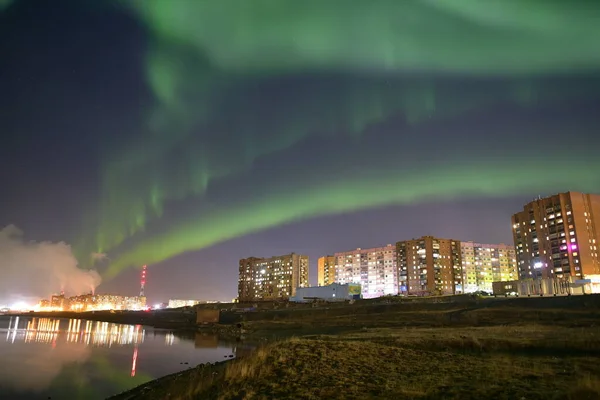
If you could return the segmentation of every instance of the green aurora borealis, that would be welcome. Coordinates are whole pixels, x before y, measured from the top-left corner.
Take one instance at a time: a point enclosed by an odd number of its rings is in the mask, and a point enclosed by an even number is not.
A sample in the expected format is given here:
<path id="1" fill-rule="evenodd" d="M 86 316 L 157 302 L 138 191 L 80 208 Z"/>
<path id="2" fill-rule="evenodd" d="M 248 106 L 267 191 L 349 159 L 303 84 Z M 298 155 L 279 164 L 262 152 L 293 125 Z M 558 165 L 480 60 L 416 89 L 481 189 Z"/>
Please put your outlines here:
<path id="1" fill-rule="evenodd" d="M 13 0 L 0 0 L 0 11 L 6 8 L 12 4 Z"/>
<path id="2" fill-rule="evenodd" d="M 591 1 L 527 0 L 364 0 L 134 0 L 119 2 L 142 21 L 149 34 L 145 73 L 156 102 L 141 133 L 129 137 L 127 145 L 106 152 L 102 170 L 102 197 L 96 219 L 100 222 L 80 252 L 110 252 L 112 261 L 106 277 L 114 276 L 126 267 L 159 262 L 186 251 L 197 250 L 242 235 L 304 218 L 393 204 L 406 204 L 431 199 L 450 199 L 466 195 L 489 196 L 562 190 L 595 190 L 598 180 L 593 168 L 600 165 L 585 143 L 573 144 L 577 149 L 553 174 L 545 174 L 544 158 L 561 150 L 549 145 L 546 151 L 531 155 L 524 147 L 506 145 L 498 156 L 484 157 L 494 140 L 506 135 L 506 142 L 526 137 L 525 143 L 540 141 L 517 124 L 510 133 L 497 126 L 471 136 L 446 130 L 444 126 L 505 104 L 528 110 L 598 93 L 598 79 L 582 80 L 573 75 L 593 76 L 600 67 L 600 3 Z M 345 154 L 363 150 L 372 156 L 356 159 L 335 153 L 316 155 L 302 166 L 274 171 L 255 170 L 265 159 L 298 157 L 297 147 L 321 141 Z M 373 128 L 399 115 L 401 120 L 382 158 L 377 143 L 370 142 Z M 217 201 L 210 193 L 225 185 L 233 189 L 240 180 L 250 187 L 241 193 L 231 190 L 237 201 Z M 414 142 L 416 136 L 438 148 L 430 160 Z M 184 203 L 196 205 L 181 219 L 166 215 Z M 510 163 L 497 158 L 510 152 Z M 412 137 L 404 148 L 403 137 Z M 569 129 L 579 129 L 576 122 Z"/>

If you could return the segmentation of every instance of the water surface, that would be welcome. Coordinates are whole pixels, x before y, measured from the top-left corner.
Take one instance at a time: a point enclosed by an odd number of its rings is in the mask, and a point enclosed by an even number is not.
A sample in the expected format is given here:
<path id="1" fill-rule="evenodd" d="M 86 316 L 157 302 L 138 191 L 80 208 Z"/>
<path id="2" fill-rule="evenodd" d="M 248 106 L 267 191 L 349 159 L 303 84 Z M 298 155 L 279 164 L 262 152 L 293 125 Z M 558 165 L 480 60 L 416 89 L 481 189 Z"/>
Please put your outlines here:
<path id="1" fill-rule="evenodd" d="M 153 379 L 191 367 L 201 363 L 221 361 L 235 354 L 237 349 L 213 336 L 196 335 L 188 337 L 177 336 L 168 331 L 155 329 L 139 325 L 129 325 L 71 319 L 31 318 L 1 316 L 0 321 L 0 357 L 2 364 L 0 371 L 0 399 L 89 400 L 103 399 Z"/>

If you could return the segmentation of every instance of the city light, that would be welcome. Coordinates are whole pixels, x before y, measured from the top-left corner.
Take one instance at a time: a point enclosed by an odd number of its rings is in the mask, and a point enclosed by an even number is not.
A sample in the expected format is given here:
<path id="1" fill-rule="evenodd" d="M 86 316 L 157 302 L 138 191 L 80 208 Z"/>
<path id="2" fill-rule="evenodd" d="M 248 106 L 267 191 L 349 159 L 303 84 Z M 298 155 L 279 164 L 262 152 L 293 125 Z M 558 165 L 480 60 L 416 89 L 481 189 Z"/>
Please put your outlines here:
<path id="1" fill-rule="evenodd" d="M 35 307 L 28 308 L 28 310 L 41 311 L 75 311 L 73 312 L 120 310 L 142 310 L 146 308 L 146 301 L 145 297 L 135 296 L 105 295 L 99 295 L 91 293 L 84 295 L 65 298 L 64 294 L 52 296 L 50 300 L 44 299 L 39 302 Z"/>
<path id="2" fill-rule="evenodd" d="M 135 345 L 132 361 L 131 377 L 135 377 L 136 371 L 137 362 L 138 348 L 137 344 Z"/>
<path id="3" fill-rule="evenodd" d="M 189 307 L 194 306 L 200 304 L 212 304 L 219 303 L 219 301 L 209 300 L 204 301 L 198 300 L 192 300 L 174 299 L 170 299 L 168 303 L 167 308 L 174 308 Z"/>
<path id="4" fill-rule="evenodd" d="M 16 302 L 18 303 L 14 303 L 10 308 L 11 310 L 18 311 L 30 311 L 34 309 L 34 306 L 27 305 L 25 302 Z"/>
<path id="5" fill-rule="evenodd" d="M 145 331 L 140 325 L 123 325 L 105 322 L 97 322 L 74 319 L 66 320 L 47 318 L 35 318 L 22 321 L 18 317 L 10 319 L 7 334 L 7 340 L 14 341 L 21 340 L 27 343 L 50 343 L 54 345 L 58 342 L 63 341 L 95 346 L 105 346 L 139 344 L 144 343 Z"/>

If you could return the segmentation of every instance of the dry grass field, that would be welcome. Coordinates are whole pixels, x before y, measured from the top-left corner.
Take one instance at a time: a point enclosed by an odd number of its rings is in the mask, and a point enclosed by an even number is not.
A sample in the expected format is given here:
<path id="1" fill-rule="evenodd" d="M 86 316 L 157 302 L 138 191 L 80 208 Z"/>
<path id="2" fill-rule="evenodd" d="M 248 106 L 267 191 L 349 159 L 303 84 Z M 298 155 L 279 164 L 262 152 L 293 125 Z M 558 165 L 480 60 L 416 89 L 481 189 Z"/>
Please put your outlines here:
<path id="1" fill-rule="evenodd" d="M 600 313 L 595 296 L 587 296 L 587 303 L 571 308 L 576 300 L 565 300 L 564 305 L 553 298 L 542 304 L 538 299 L 517 302 L 501 301 L 455 306 L 445 304 L 420 307 L 413 304 L 372 305 L 369 309 L 347 307 L 347 311 L 303 313 L 294 317 L 260 319 L 244 322 L 244 330 L 253 338 L 264 336 L 278 339 L 268 341 L 254 352 L 235 360 L 212 365 L 204 365 L 154 381 L 121 395 L 117 399 L 419 399 L 498 399 L 525 400 L 544 399 L 573 400 L 600 399 Z"/>

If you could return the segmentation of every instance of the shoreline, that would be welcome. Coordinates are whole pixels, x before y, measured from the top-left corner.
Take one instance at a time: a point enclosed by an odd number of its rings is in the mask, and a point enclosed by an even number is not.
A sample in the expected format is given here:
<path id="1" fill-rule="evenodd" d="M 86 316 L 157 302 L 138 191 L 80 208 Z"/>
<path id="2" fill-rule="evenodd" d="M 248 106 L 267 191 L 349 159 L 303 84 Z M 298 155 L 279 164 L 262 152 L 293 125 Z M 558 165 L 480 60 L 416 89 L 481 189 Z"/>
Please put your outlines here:
<path id="1" fill-rule="evenodd" d="M 19 313 L 0 315 L 0 317 L 39 318 L 74 319 L 84 320 L 98 322 L 104 322 L 128 325 L 140 325 L 157 330 L 168 331 L 178 336 L 190 336 L 198 333 L 218 336 L 221 339 L 232 343 L 239 342 L 244 335 L 240 329 L 234 324 L 215 324 L 199 325 L 195 323 L 195 314 L 183 312 L 151 312 L 137 311 L 114 313 L 107 311 L 85 312 L 76 312 L 68 311 L 66 312 L 35 312 Z"/>
<path id="2" fill-rule="evenodd" d="M 200 364 L 195 367 L 190 368 L 160 377 L 149 381 L 143 384 L 110 397 L 106 400 L 132 400 L 144 395 L 148 392 L 159 388 L 168 382 L 174 381 L 179 378 L 190 379 L 189 374 L 198 370 L 206 370 L 210 369 L 211 373 L 215 371 L 224 370 L 228 364 L 236 359 L 229 359 L 227 360 L 211 363 Z"/>
<path id="3" fill-rule="evenodd" d="M 502 300 L 485 299 L 453 304 L 402 302 L 365 302 L 338 308 L 313 309 L 309 312 L 266 311 L 248 316 L 244 322 L 244 336 L 263 343 L 256 350 L 230 360 L 201 365 L 156 379 L 109 398 L 111 400 L 158 399 L 230 399 L 253 395 L 257 398 L 390 398 L 404 399 L 547 398 L 550 389 L 565 396 L 551 398 L 566 399 L 586 398 L 589 393 L 600 394 L 600 365 L 584 376 L 575 373 L 600 358 L 600 327 L 596 327 L 600 314 L 600 295 L 587 295 L 582 297 Z M 307 380 L 304 386 L 278 384 L 285 377 L 294 380 Z M 431 378 L 414 381 L 412 376 L 440 376 L 426 384 Z M 405 373 L 398 370 L 399 366 L 415 372 Z M 355 381 L 364 381 L 366 386 L 355 385 Z M 329 387 L 343 385 L 332 392 Z M 380 372 L 364 374 L 363 370 Z"/>
<path id="4" fill-rule="evenodd" d="M 568 395 L 570 390 L 587 390 L 600 395 L 600 364 L 590 369 L 584 365 L 597 364 L 600 350 L 600 295 L 534 298 L 453 298 L 419 301 L 396 298 L 360 301 L 350 304 L 328 304 L 283 308 L 279 305 L 263 305 L 255 311 L 241 315 L 230 310 L 222 310 L 221 320 L 229 323 L 196 325 L 194 315 L 188 312 L 167 312 L 24 313 L 22 317 L 74 318 L 128 324 L 140 324 L 157 329 L 171 330 L 175 334 L 195 333 L 216 335 L 223 339 L 240 343 L 236 358 L 200 365 L 151 380 L 139 386 L 112 396 L 110 400 L 217 399 L 231 399 L 252 396 L 259 398 L 314 398 L 349 399 L 353 398 L 436 399 L 514 398 L 543 399 L 536 394 L 540 384 L 566 396 L 553 398 L 563 400 L 585 398 Z M 281 376 L 296 382 L 306 379 L 305 386 L 280 386 Z M 413 375 L 438 377 L 426 385 L 419 381 L 408 380 Z M 413 371 L 407 375 L 398 371 L 398 365 Z M 351 388 L 352 394 L 344 394 L 343 382 Z M 521 369 L 518 377 L 510 370 L 516 366 Z M 365 381 L 365 388 L 354 385 L 355 381 Z M 590 371 L 585 377 L 573 371 Z M 366 376 L 362 370 L 379 371 Z M 251 351 L 244 343 L 257 344 Z M 377 393 L 377 397 L 365 395 L 365 391 Z M 461 384 L 442 384 L 450 379 Z M 404 384 L 389 382 L 388 377 Z M 488 375 L 495 378 L 486 381 Z"/>
<path id="5" fill-rule="evenodd" d="M 76 319 L 87 320 L 97 322 L 104 322 L 131 325 L 142 325 L 152 327 L 156 329 L 187 330 L 191 330 L 195 329 L 195 314 L 192 319 L 188 314 L 179 313 L 174 319 L 171 314 L 166 318 L 155 313 L 142 311 L 133 311 L 113 313 L 109 311 L 76 312 L 70 311 L 55 311 L 51 312 L 32 312 L 9 314 L 7 316 L 30 318 L 45 318 Z"/>

